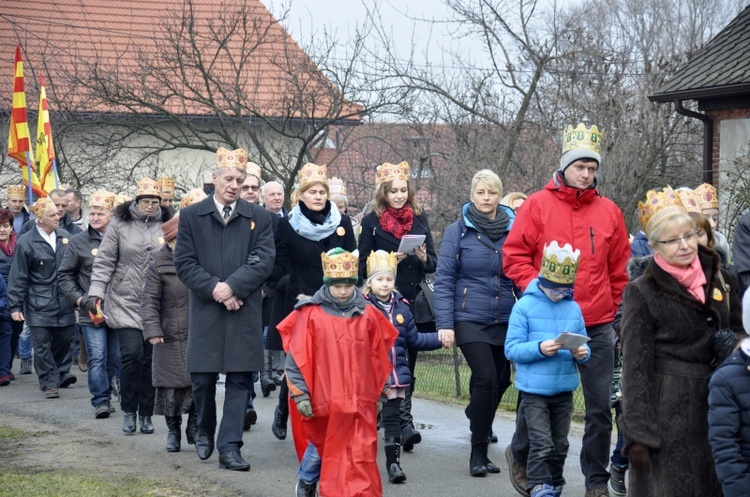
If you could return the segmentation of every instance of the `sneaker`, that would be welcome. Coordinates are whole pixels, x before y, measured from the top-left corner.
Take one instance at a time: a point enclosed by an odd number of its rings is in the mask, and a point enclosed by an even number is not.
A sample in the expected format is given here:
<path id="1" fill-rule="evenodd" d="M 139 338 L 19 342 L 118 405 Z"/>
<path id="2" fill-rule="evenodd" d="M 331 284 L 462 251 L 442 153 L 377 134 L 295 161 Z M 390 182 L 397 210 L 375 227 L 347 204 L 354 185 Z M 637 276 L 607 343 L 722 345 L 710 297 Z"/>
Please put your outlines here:
<path id="1" fill-rule="evenodd" d="M 45 390 L 45 398 L 48 399 L 54 399 L 59 398 L 59 392 L 57 387 L 47 387 Z"/>
<path id="2" fill-rule="evenodd" d="M 600 485 L 587 489 L 584 497 L 610 497 L 609 488 L 605 485 Z"/>
<path id="3" fill-rule="evenodd" d="M 562 495 L 563 489 L 563 485 L 559 485 L 561 486 L 553 486 L 552 488 L 554 497 L 561 497 Z"/>
<path id="4" fill-rule="evenodd" d="M 612 495 L 619 497 L 623 497 L 627 495 L 627 489 L 625 483 L 625 474 L 627 470 L 627 467 L 614 464 L 610 464 L 610 477 L 609 484 Z"/>
<path id="5" fill-rule="evenodd" d="M 106 401 L 95 406 L 95 418 L 98 419 L 108 418 L 110 415 L 110 411 Z"/>
<path id="6" fill-rule="evenodd" d="M 513 457 L 511 447 L 509 444 L 505 450 L 505 456 L 509 469 L 508 473 L 512 484 L 515 490 L 521 495 L 525 497 L 529 497 L 529 493 L 526 489 L 528 482 L 525 466 L 517 463 Z"/>
<path id="7" fill-rule="evenodd" d="M 307 482 L 301 479 L 299 479 L 297 484 L 295 488 L 295 497 L 318 497 L 317 488 L 317 482 Z"/>
<path id="8" fill-rule="evenodd" d="M 530 497 L 556 497 L 554 492 L 555 488 L 554 486 L 546 484 L 541 485 L 537 485 L 531 490 Z"/>
<path id="9" fill-rule="evenodd" d="M 30 359 L 21 359 L 20 370 L 20 374 L 22 375 L 31 374 L 32 370 L 32 359 L 28 358 Z"/>

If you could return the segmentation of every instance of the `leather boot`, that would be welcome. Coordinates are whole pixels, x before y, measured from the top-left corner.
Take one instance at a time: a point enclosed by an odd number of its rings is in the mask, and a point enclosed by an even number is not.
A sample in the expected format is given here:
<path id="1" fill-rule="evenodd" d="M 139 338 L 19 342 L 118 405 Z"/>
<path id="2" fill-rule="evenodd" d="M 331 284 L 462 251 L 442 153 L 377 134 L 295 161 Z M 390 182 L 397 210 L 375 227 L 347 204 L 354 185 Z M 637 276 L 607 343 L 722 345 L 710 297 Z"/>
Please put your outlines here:
<path id="1" fill-rule="evenodd" d="M 264 368 L 260 376 L 260 381 L 262 393 L 263 397 L 268 397 L 272 391 L 276 390 L 276 384 L 272 378 L 272 352 L 268 350 L 264 350 Z"/>
<path id="2" fill-rule="evenodd" d="M 472 449 L 470 459 L 470 475 L 474 477 L 484 477 L 488 474 L 488 469 L 486 465 L 488 444 L 486 440 L 482 441 L 484 442 L 472 443 Z"/>
<path id="3" fill-rule="evenodd" d="M 136 413 L 129 413 L 125 412 L 124 415 L 122 430 L 125 434 L 131 434 L 135 433 L 136 429 Z"/>
<path id="4" fill-rule="evenodd" d="M 392 483 L 400 483 L 406 480 L 406 476 L 400 466 L 400 450 L 401 452 L 400 438 L 386 438 L 384 447 L 386 458 L 386 468 L 389 480 Z"/>
<path id="5" fill-rule="evenodd" d="M 287 424 L 289 412 L 288 409 L 288 403 L 284 403 L 280 402 L 277 406 L 274 413 L 274 417 L 272 425 L 272 432 L 277 439 L 281 440 L 285 440 L 287 433 Z"/>
<path id="6" fill-rule="evenodd" d="M 179 452 L 181 449 L 181 424 L 182 420 L 181 416 L 165 416 L 166 423 L 168 428 L 168 432 L 166 444 L 166 448 L 167 452 Z"/>
<path id="7" fill-rule="evenodd" d="M 145 434 L 154 434 L 154 425 L 153 427 L 151 416 L 139 416 L 140 426 L 140 431 Z"/>
<path id="8" fill-rule="evenodd" d="M 195 440 L 198 434 L 198 423 L 197 414 L 194 409 L 194 407 L 192 407 L 188 415 L 186 429 L 185 433 L 186 435 L 187 443 L 191 445 L 195 445 Z"/>

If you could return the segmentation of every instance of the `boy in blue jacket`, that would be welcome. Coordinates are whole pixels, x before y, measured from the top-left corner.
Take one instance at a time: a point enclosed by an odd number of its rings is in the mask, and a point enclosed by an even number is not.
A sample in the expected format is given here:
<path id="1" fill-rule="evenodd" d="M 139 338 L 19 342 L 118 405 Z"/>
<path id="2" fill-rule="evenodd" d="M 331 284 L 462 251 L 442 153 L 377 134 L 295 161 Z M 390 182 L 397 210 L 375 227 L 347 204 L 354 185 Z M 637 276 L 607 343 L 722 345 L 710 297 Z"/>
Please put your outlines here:
<path id="1" fill-rule="evenodd" d="M 519 391 L 529 431 L 530 448 L 527 462 L 528 490 L 532 497 L 557 497 L 561 495 L 564 483 L 563 470 L 569 445 L 567 439 L 573 411 L 573 392 L 580 383 L 576 363 L 588 361 L 590 350 L 587 344 L 564 343 L 556 339 L 564 332 L 569 332 L 568 339 L 577 340 L 576 334 L 586 337 L 586 329 L 580 307 L 573 300 L 573 289 L 581 250 L 574 250 L 569 243 L 561 247 L 554 241 L 545 247 L 539 277 L 529 284 L 524 295 L 515 305 L 510 317 L 505 347 L 506 357 L 516 364 L 515 386 Z"/>

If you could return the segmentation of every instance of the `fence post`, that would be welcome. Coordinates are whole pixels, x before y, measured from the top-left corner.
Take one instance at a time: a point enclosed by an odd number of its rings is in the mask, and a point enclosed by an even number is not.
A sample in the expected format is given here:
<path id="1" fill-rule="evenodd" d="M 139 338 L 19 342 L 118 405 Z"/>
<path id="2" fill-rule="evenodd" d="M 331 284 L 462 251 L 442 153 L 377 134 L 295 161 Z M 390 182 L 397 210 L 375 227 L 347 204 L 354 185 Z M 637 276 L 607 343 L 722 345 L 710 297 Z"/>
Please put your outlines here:
<path id="1" fill-rule="evenodd" d="M 457 348 L 455 345 L 452 347 L 453 353 L 454 372 L 456 387 L 456 397 L 459 398 L 461 397 L 461 386 L 460 377 L 459 360 Z"/>

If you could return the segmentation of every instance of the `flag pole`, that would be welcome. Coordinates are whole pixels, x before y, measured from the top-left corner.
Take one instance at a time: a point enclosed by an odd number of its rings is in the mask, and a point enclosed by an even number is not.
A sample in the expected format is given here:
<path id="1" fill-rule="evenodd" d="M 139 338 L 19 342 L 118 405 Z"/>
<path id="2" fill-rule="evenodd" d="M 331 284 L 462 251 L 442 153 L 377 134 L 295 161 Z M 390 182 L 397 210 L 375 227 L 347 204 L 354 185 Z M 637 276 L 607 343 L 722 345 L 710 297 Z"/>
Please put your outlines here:
<path id="1" fill-rule="evenodd" d="M 55 179 L 55 184 L 56 190 L 60 188 L 59 180 L 59 176 L 57 166 L 56 158 L 53 158 L 52 161 L 53 170 Z"/>
<path id="2" fill-rule="evenodd" d="M 33 174 L 31 158 L 31 152 L 26 150 L 27 168 L 27 180 L 29 196 L 29 209 L 33 204 L 33 178 L 31 175 Z"/>

